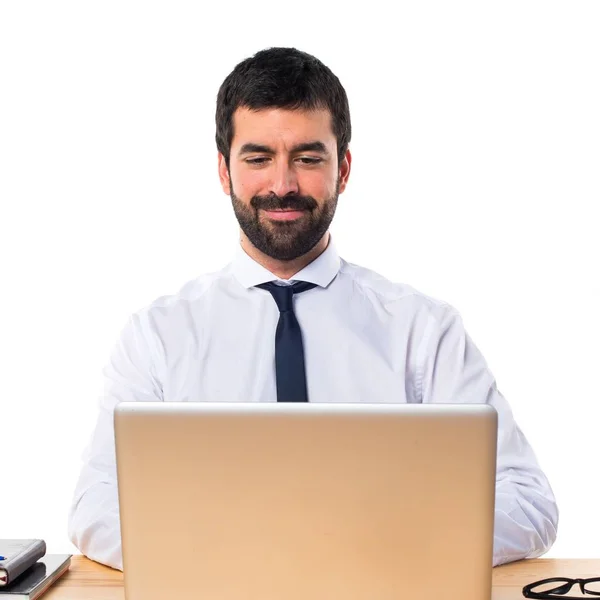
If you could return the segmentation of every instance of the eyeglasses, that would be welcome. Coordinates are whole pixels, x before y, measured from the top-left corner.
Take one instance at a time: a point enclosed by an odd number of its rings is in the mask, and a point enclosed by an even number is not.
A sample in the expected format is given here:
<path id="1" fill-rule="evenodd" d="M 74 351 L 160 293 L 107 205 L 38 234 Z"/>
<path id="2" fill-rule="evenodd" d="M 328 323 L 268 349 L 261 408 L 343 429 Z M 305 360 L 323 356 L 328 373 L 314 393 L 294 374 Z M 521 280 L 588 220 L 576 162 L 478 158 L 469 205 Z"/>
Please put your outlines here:
<path id="1" fill-rule="evenodd" d="M 544 579 L 527 585 L 522 590 L 523 595 L 528 598 L 546 599 L 581 600 L 581 596 L 565 596 L 574 585 L 578 585 L 583 595 L 587 594 L 600 597 L 600 577 L 594 578 L 582 579 L 560 578 L 561 577 Z"/>

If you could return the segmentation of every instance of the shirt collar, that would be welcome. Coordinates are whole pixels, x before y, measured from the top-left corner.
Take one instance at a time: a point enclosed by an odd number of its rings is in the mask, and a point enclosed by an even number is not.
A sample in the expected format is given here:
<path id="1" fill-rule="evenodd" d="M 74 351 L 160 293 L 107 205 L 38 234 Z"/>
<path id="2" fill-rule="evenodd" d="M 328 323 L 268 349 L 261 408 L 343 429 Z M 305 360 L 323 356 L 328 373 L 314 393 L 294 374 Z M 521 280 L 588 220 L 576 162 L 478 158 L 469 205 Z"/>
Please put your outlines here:
<path id="1" fill-rule="evenodd" d="M 282 280 L 254 260 L 239 246 L 231 266 L 234 277 L 247 289 L 263 283 L 274 281 L 288 284 L 297 281 L 303 281 L 313 283 L 321 287 L 327 287 L 336 276 L 340 268 L 340 258 L 334 246 L 330 235 L 329 243 L 324 252 L 289 280 Z"/>

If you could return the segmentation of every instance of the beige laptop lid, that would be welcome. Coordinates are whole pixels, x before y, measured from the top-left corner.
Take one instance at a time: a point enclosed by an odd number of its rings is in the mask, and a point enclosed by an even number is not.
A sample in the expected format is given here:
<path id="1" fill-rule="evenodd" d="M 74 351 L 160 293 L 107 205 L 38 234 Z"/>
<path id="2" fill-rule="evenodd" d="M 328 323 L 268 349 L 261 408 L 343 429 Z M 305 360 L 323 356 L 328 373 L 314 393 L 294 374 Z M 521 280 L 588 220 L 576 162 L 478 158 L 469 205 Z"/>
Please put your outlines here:
<path id="1" fill-rule="evenodd" d="M 126 600 L 194 598 L 216 600 L 352 600 L 432 599 L 488 600 L 491 592 L 497 422 L 497 412 L 488 405 L 201 403 L 121 403 L 115 410 L 116 443 Z"/>

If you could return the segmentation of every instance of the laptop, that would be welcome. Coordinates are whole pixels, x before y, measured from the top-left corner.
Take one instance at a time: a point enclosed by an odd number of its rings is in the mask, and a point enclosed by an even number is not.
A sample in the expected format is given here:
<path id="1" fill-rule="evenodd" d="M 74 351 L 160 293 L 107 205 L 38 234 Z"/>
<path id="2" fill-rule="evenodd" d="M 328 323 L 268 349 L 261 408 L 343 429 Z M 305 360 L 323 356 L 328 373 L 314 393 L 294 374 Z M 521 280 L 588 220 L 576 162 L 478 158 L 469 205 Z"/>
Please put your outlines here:
<path id="1" fill-rule="evenodd" d="M 214 600 L 440 600 L 489 600 L 491 593 L 497 426 L 496 409 L 485 404 L 201 403 L 132 403 L 120 403 L 115 410 L 115 436 L 126 600 L 160 600 L 186 598 Z"/>

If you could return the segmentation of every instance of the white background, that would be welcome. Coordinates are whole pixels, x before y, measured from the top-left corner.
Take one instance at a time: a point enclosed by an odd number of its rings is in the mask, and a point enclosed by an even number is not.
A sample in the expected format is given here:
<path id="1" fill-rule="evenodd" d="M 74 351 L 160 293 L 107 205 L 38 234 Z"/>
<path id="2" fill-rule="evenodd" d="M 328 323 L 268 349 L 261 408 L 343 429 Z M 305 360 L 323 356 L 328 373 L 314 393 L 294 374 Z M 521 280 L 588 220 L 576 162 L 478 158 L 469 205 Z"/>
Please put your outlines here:
<path id="1" fill-rule="evenodd" d="M 549 556 L 600 557 L 599 465 L 600 449 L 598 228 L 597 211 L 600 198 L 600 3 L 596 1 L 402 2 L 391 8 L 382 2 L 215 2 L 208 8 L 197 2 L 33 2 L 4 0 L 0 5 L 0 537 L 45 537 L 51 552 L 74 551 L 66 536 L 66 518 L 83 451 L 94 423 L 102 369 L 129 314 L 204 272 L 221 268 L 230 260 L 237 242 L 237 226 L 229 201 L 218 186 L 214 125 L 215 97 L 220 84 L 236 63 L 268 45 L 295 46 L 318 56 L 339 76 L 349 95 L 353 124 L 353 170 L 332 229 L 341 256 L 451 303 L 460 310 L 469 333 L 483 353 L 553 485 L 561 511 L 558 540 Z"/>

